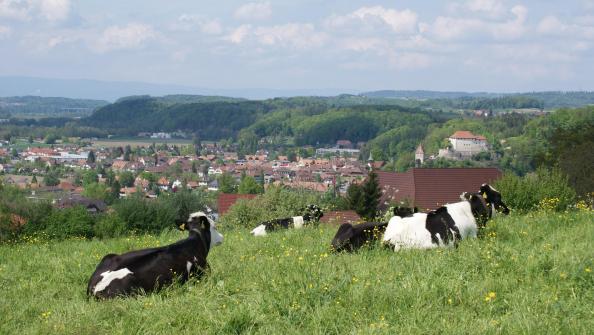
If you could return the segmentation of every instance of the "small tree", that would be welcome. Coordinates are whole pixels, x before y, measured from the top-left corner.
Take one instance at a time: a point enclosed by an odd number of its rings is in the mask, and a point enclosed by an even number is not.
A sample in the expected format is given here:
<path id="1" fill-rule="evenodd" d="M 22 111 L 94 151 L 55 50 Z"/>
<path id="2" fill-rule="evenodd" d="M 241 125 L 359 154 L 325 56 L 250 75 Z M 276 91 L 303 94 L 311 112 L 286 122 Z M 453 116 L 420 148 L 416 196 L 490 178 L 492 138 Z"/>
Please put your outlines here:
<path id="1" fill-rule="evenodd" d="M 363 186 L 363 198 L 365 210 L 363 216 L 367 218 L 371 218 L 375 217 L 377 209 L 381 195 L 381 191 L 379 185 L 377 174 L 375 172 L 371 171 L 368 176 L 367 180 Z"/>
<path id="2" fill-rule="evenodd" d="M 363 196 L 362 187 L 356 184 L 351 184 L 347 190 L 346 199 L 349 209 L 354 210 L 360 215 L 363 215 L 364 211 L 363 200 Z"/>
<path id="3" fill-rule="evenodd" d="M 132 187 L 134 184 L 135 179 L 133 174 L 132 173 L 128 171 L 123 171 L 119 176 L 119 183 L 125 187 Z"/>
<path id="4" fill-rule="evenodd" d="M 256 181 L 254 177 L 250 176 L 244 176 L 241 181 L 238 188 L 238 193 L 241 194 L 260 194 L 264 192 L 263 186 Z"/>
<path id="5" fill-rule="evenodd" d="M 218 185 L 219 191 L 223 192 L 224 193 L 236 193 L 237 191 L 237 185 L 235 179 L 232 175 L 227 173 L 224 173 L 218 177 Z"/>
<path id="6" fill-rule="evenodd" d="M 90 150 L 88 154 L 87 161 L 87 163 L 91 164 L 95 163 L 96 159 L 95 154 L 93 150 Z"/>
<path id="7" fill-rule="evenodd" d="M 54 170 L 50 171 L 44 176 L 44 184 L 47 186 L 55 186 L 59 184 L 60 182 L 58 174 Z"/>

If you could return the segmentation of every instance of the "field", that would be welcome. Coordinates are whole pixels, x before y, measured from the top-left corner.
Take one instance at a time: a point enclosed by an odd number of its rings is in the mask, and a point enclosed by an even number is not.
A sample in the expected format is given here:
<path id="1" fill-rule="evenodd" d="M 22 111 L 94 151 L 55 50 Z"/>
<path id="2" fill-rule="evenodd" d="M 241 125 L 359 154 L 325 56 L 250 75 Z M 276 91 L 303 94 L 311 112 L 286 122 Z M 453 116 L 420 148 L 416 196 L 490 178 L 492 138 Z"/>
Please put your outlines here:
<path id="1" fill-rule="evenodd" d="M 329 252 L 328 245 L 336 228 L 323 226 L 295 231 L 278 232 L 256 240 L 246 231 L 223 231 L 226 241 L 208 255 L 213 270 L 207 277 L 149 295 L 105 301 L 88 300 L 85 295 L 87 280 L 100 258 L 107 253 L 165 244 L 183 237 L 182 232 L 172 231 L 156 236 L 145 235 L 118 239 L 89 241 L 76 239 L 59 242 L 48 242 L 32 239 L 20 244 L 0 246 L 0 334 L 56 333 L 65 334 L 216 334 L 250 333 L 273 334 L 343 334 L 347 333 L 460 334 L 588 334 L 594 329 L 594 213 L 582 211 L 563 214 L 541 212 L 526 216 L 499 218 L 490 223 L 480 239 L 463 241 L 457 249 L 412 250 L 396 253 L 383 248 L 364 250 L 358 253 L 335 255 Z"/>
<path id="2" fill-rule="evenodd" d="M 181 145 L 188 145 L 192 144 L 192 140 L 182 139 L 163 139 L 141 138 L 131 137 L 133 138 L 127 138 L 105 139 L 95 140 L 91 141 L 93 147 L 124 147 L 129 144 L 132 147 L 147 147 L 153 144 L 162 144 L 164 143 L 174 145 L 172 144 Z"/>

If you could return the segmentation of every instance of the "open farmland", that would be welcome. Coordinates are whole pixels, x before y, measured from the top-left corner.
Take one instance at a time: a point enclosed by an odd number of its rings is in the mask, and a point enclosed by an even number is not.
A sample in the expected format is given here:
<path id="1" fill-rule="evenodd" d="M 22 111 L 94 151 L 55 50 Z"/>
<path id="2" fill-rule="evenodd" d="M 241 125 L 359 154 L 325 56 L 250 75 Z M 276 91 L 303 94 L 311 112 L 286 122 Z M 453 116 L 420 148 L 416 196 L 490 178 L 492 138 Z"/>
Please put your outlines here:
<path id="1" fill-rule="evenodd" d="M 105 139 L 95 140 L 91 141 L 93 147 L 124 147 L 128 145 L 132 147 L 147 147 L 153 144 L 160 144 L 167 143 L 165 144 L 187 145 L 192 144 L 192 140 L 182 139 L 162 139 L 154 138 L 156 139 L 148 138 L 123 138 L 119 139 Z"/>
<path id="2" fill-rule="evenodd" d="M 0 333 L 123 334 L 141 333 L 212 334 L 240 333 L 285 334 L 403 333 L 408 334 L 474 333 L 585 334 L 594 329 L 594 212 L 581 211 L 562 214 L 546 212 L 500 218 L 490 223 L 480 239 L 463 241 L 457 249 L 412 250 L 395 253 L 383 248 L 364 250 L 358 253 L 334 255 L 329 252 L 328 246 L 336 228 L 327 226 L 274 233 L 258 239 L 249 236 L 247 230 L 223 231 L 226 241 L 208 255 L 213 271 L 201 281 L 196 280 L 149 295 L 110 301 L 87 300 L 85 293 L 87 281 L 101 257 L 107 253 L 166 244 L 185 236 L 180 232 L 172 231 L 156 236 L 145 235 L 125 238 L 92 241 L 76 239 L 59 242 L 30 238 L 20 244 L 0 246 Z"/>

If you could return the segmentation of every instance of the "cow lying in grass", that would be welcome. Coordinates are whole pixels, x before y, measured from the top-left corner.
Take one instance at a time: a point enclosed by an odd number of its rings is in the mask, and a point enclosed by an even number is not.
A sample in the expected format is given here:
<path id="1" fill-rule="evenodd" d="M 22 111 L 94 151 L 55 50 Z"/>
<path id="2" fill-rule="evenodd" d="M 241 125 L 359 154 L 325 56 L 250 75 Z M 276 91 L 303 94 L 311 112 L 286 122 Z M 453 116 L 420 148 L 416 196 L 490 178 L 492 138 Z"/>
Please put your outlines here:
<path id="1" fill-rule="evenodd" d="M 394 217 L 389 222 L 383 237 L 383 242 L 391 246 L 396 250 L 403 248 L 431 248 L 439 246 L 454 245 L 461 239 L 469 237 L 476 237 L 479 227 L 483 227 L 493 214 L 494 209 L 502 210 L 503 214 L 508 214 L 509 210 L 501 200 L 501 194 L 485 183 L 481 188 L 485 193 L 464 193 L 460 196 L 463 201 L 447 205 L 426 213 L 418 213 L 406 218 Z"/>
<path id="2" fill-rule="evenodd" d="M 148 292 L 172 283 L 176 279 L 183 284 L 192 276 L 200 277 L 209 266 L 206 259 L 211 247 L 222 243 L 223 237 L 216 229 L 214 222 L 202 212 L 197 212 L 191 214 L 186 224 L 182 225 L 180 229 L 189 231 L 189 237 L 173 244 L 161 247 L 133 251 L 119 255 L 115 254 L 109 254 L 104 257 L 89 280 L 87 294 L 99 298 L 112 298 L 117 296 L 126 295 L 140 291 Z"/>
<path id="3" fill-rule="evenodd" d="M 323 215 L 322 209 L 316 205 L 309 205 L 304 209 L 305 213 L 301 216 L 299 216 L 288 218 L 270 220 L 262 223 L 258 227 L 254 228 L 251 232 L 254 236 L 265 236 L 269 232 L 279 229 L 286 229 L 293 228 L 298 229 L 302 228 L 306 225 L 311 222 L 317 222 Z"/>
<path id="4" fill-rule="evenodd" d="M 353 225 L 349 223 L 345 223 L 340 226 L 331 243 L 331 247 L 333 251 L 338 252 L 344 251 L 351 252 L 357 250 L 363 246 L 368 245 L 382 238 L 388 224 L 387 222 L 367 222 L 357 225 Z M 395 216 L 404 217 L 410 216 L 417 212 L 417 208 L 399 207 L 395 207 L 393 213 Z"/>

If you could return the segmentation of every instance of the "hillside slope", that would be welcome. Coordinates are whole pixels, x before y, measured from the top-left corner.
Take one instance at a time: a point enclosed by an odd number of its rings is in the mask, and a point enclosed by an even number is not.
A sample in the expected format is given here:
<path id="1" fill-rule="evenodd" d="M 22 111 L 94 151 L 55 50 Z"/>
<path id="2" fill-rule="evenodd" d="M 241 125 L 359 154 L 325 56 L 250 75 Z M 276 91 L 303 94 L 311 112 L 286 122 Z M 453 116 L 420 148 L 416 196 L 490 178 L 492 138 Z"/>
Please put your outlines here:
<path id="1" fill-rule="evenodd" d="M 166 244 L 183 237 L 179 232 L 98 241 L 70 240 L 62 242 L 47 242 L 31 239 L 25 244 L 0 246 L 0 286 L 3 292 L 0 304 L 0 323 L 5 333 L 91 333 L 102 334 L 125 333 L 194 333 L 328 334 L 349 333 L 466 334 L 470 333 L 587 334 L 594 328 L 593 307 L 594 295 L 593 212 L 577 212 L 561 214 L 541 212 L 523 216 L 501 217 L 489 224 L 481 239 L 463 241 L 459 248 L 395 252 L 380 248 L 349 254 L 334 255 L 329 252 L 329 243 L 336 228 L 327 226 L 275 233 L 257 240 L 244 231 L 224 231 L 226 241 L 209 255 L 212 271 L 205 279 L 145 296 L 109 301 L 86 300 L 85 293 L 87 280 L 102 256 L 108 253 Z"/>

